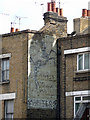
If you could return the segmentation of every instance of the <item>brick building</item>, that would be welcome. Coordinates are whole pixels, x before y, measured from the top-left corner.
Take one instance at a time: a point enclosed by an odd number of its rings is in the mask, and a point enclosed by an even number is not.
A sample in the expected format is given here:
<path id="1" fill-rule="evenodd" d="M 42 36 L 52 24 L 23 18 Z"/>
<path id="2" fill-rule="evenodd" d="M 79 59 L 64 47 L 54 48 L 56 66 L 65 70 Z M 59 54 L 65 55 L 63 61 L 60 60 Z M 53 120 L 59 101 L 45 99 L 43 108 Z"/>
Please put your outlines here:
<path id="1" fill-rule="evenodd" d="M 62 53 L 58 56 L 58 60 L 60 65 L 59 73 L 60 77 L 60 117 L 62 118 L 73 119 L 74 117 L 78 117 L 76 118 L 82 120 L 86 119 L 87 116 L 90 115 L 90 82 L 90 61 L 90 34 L 86 34 L 84 35 L 77 35 L 73 37 L 69 37 L 63 38 L 58 39 L 58 45 L 61 52 Z"/>
<path id="2" fill-rule="evenodd" d="M 76 31 L 76 34 L 86 34 L 87 32 L 87 35 L 90 31 L 90 10 L 84 9 L 82 9 L 82 17 L 79 18 L 75 18 L 73 21 L 74 31 Z"/>
<path id="3" fill-rule="evenodd" d="M 57 118 L 61 119 L 66 118 L 71 118 L 73 119 L 75 115 L 78 108 L 76 104 L 81 102 L 84 96 L 80 96 L 82 94 L 88 97 L 89 88 L 88 84 L 89 80 L 89 72 L 87 71 L 89 68 L 85 71 L 81 69 L 79 63 L 77 68 L 77 58 L 84 56 L 88 56 L 90 60 L 90 54 L 82 54 L 85 52 L 90 52 L 89 43 L 89 34 L 87 34 L 87 29 L 89 28 L 87 22 L 83 23 L 79 21 L 88 20 L 84 15 L 79 20 L 75 19 L 74 22 L 75 26 L 74 29 L 78 35 L 73 37 L 72 34 L 68 36 L 67 31 L 67 18 L 63 16 L 62 9 L 56 8 L 56 4 L 53 0 L 52 2 L 48 3 L 48 11 L 44 15 L 45 26 L 38 31 L 27 30 L 19 31 L 13 31 L 13 27 L 10 32 L 12 33 L 4 34 L 0 37 L 0 73 L 1 77 L 0 88 L 0 104 L 2 108 L 0 112 L 0 118 L 41 118 L 39 119 L 48 118 Z M 79 98 L 79 102 L 74 101 Z M 86 23 L 86 27 L 82 27 L 83 24 L 85 26 Z M 83 87 L 84 84 L 88 85 Z M 81 33 L 85 33 L 82 36 Z M 78 25 L 79 23 L 80 31 Z M 84 103 L 86 104 L 90 102 Z"/>
<path id="4" fill-rule="evenodd" d="M 27 92 L 27 73 L 27 34 L 20 32 L 21 33 L 16 32 L 14 33 L 4 34 L 0 40 L 1 43 L 2 41 L 2 48 L 0 48 L 0 50 L 2 49 L 1 53 L 0 54 L 0 61 L 1 69 L 0 74 L 1 72 L 0 89 L 1 89 L 0 98 L 2 105 L 2 110 L 0 114 L 2 118 L 26 118 L 26 113 L 27 109 L 26 105 L 27 99 L 26 100 Z"/>
<path id="5" fill-rule="evenodd" d="M 14 31 L 13 27 L 12 29 L 11 27 L 11 33 L 5 34 L 2 35 L 0 41 L 2 45 L 1 46 L 0 60 L 1 76 L 0 89 L 1 87 L 0 100 L 2 108 L 0 112 L 1 112 L 1 118 L 28 118 L 40 118 L 56 118 L 57 112 L 57 49 L 56 40 L 60 37 L 67 36 L 67 19 L 68 18 L 64 17 L 63 18 L 62 9 L 56 8 L 56 4 L 54 1 L 50 3 L 48 3 L 48 10 L 49 11 L 44 14 L 44 19 L 45 23 L 44 27 L 37 31 L 26 30 L 22 31 Z"/>
<path id="6" fill-rule="evenodd" d="M 70 33 L 72 34 L 67 37 L 63 38 L 59 38 L 57 41 L 58 47 L 59 48 L 58 50 L 60 51 L 57 59 L 58 59 L 59 66 L 58 69 L 60 81 L 60 118 L 73 119 L 73 118 L 77 120 L 89 120 L 90 118 L 90 20 L 88 14 L 84 14 L 88 12 L 86 11 L 88 10 L 84 9 L 82 11 L 82 16 L 83 17 L 74 19 L 74 30 L 77 32 Z M 89 11 L 90 13 L 90 10 Z"/>

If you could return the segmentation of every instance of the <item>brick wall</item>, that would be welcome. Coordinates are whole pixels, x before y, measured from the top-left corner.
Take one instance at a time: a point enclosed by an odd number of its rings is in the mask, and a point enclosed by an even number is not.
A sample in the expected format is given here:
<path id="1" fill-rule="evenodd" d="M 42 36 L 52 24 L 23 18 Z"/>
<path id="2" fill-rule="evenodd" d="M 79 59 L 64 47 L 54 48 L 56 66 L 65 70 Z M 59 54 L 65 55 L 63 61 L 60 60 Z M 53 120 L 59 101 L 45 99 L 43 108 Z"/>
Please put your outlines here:
<path id="1" fill-rule="evenodd" d="M 29 41 L 28 46 L 29 44 L 28 53 L 28 73 L 29 71 L 28 78 L 28 112 L 30 113 L 29 117 L 34 118 L 40 118 L 41 115 L 43 119 L 44 118 L 56 118 L 57 97 L 57 43 L 57 38 L 67 36 L 67 18 L 65 17 L 58 16 L 57 13 L 49 12 L 48 12 L 44 14 L 44 18 L 45 26 L 33 35 L 33 37 L 29 37 Z M 44 115 L 43 113 L 44 111 Z"/>
<path id="2" fill-rule="evenodd" d="M 75 30 L 77 34 L 81 33 L 85 33 L 83 34 L 87 33 L 86 34 L 90 32 L 90 28 L 87 26 L 90 26 L 90 19 L 86 17 L 85 18 L 81 17 L 83 18 L 77 18 L 73 20 L 74 28 L 74 32 Z"/>
<path id="3" fill-rule="evenodd" d="M 60 103 L 61 109 L 61 118 L 67 118 L 72 119 L 74 115 L 74 97 L 72 96 L 66 97 L 65 94 L 67 92 L 77 91 L 81 91 L 90 89 L 89 82 L 89 80 L 85 79 L 87 80 L 74 81 L 73 78 L 76 77 L 82 77 L 89 76 L 89 72 L 85 73 L 78 73 L 78 74 L 76 73 L 77 69 L 77 54 L 65 55 L 64 54 L 64 50 L 75 49 L 85 47 L 89 47 L 89 39 L 90 35 L 89 34 L 87 35 L 82 35 L 78 36 L 80 35 L 74 37 L 60 38 L 59 41 L 59 45 L 61 49 L 61 60 L 60 58 L 61 64 L 61 70 L 60 75 L 61 73 L 60 81 L 61 99 Z"/>
<path id="4" fill-rule="evenodd" d="M 11 53 L 10 63 L 10 67 L 9 71 L 10 71 L 9 77 L 10 83 L 4 84 L 2 86 L 2 94 L 9 93 L 16 93 L 16 97 L 14 101 L 14 118 L 26 118 L 27 116 L 27 103 L 26 105 L 27 101 L 27 34 L 17 34 L 11 33 L 13 34 L 9 34 L 3 35 L 2 44 L 2 52 L 3 54 L 10 53 Z M 4 105 L 2 109 L 3 111 L 4 109 Z M 3 116 L 4 118 L 4 113 Z"/>

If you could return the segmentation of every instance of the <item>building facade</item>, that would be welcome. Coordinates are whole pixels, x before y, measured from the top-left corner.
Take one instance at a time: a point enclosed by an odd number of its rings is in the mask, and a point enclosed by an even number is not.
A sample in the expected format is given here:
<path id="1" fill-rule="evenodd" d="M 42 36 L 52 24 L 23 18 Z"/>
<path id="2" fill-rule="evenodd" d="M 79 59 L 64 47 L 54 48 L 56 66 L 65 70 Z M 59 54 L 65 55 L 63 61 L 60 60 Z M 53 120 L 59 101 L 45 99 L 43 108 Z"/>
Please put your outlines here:
<path id="1" fill-rule="evenodd" d="M 0 38 L 0 79 L 0 108 L 1 106 L 0 113 L 0 119 L 5 118 L 23 118 L 36 119 L 34 118 L 43 119 L 73 119 L 77 118 L 83 120 L 87 118 L 88 120 L 90 113 L 89 115 L 90 109 L 90 91 L 89 87 L 90 73 L 90 43 L 89 36 L 90 38 L 89 29 L 89 13 L 84 15 L 85 11 L 84 9 L 82 18 L 74 19 L 74 31 L 76 31 L 76 35 L 71 33 L 68 37 L 67 30 L 67 18 L 63 16 L 62 9 L 56 8 L 56 4 L 55 1 L 51 1 L 48 5 L 48 11 L 44 15 L 44 21 L 45 25 L 38 31 L 26 30 L 13 32 L 13 28 L 11 29 L 11 33 L 1 35 Z"/>
<path id="2" fill-rule="evenodd" d="M 60 14 L 60 10 L 58 7 L 56 12 L 55 4 L 56 5 L 55 1 L 50 3 L 48 3 L 48 10 L 49 11 L 44 14 L 44 18 L 45 26 L 38 31 L 32 31 L 30 30 L 18 31 L 16 29 L 15 33 L 13 28 L 11 28 L 11 33 L 5 34 L 2 35 L 0 41 L 2 45 L 1 46 L 0 60 L 1 70 L 1 82 L 0 86 L 1 90 L 0 97 L 1 107 L 2 105 L 1 114 L 1 118 L 52 118 L 56 118 L 57 114 L 57 44 L 56 44 L 59 37 L 67 36 L 67 18 L 62 16 L 62 11 Z"/>
<path id="3" fill-rule="evenodd" d="M 90 79 L 90 10 L 84 9 L 82 11 L 82 16 L 83 17 L 74 19 L 74 32 L 70 33 L 72 34 L 64 38 L 60 38 L 56 41 L 59 41 L 57 42 L 60 53 L 58 56 L 59 70 L 58 69 L 60 81 L 60 118 L 72 119 L 79 120 L 89 120 L 90 118 Z"/>
<path id="4" fill-rule="evenodd" d="M 57 39 L 60 37 L 65 36 L 63 37 L 67 36 L 67 18 L 59 15 L 55 12 L 47 11 L 44 15 L 45 26 L 33 35 L 33 37 L 29 38 L 28 43 L 28 117 L 31 118 L 39 118 L 41 119 L 46 118 L 44 119 L 56 118 L 58 114 L 57 108 L 58 110 L 57 101 L 57 79 Z"/>
<path id="5" fill-rule="evenodd" d="M 1 48 L 0 49 L 2 50 L 0 54 L 0 71 L 1 75 L 0 84 L 0 98 L 1 106 L 2 106 L 0 115 L 2 115 L 1 118 L 26 118 L 27 110 L 27 105 L 26 107 L 27 99 L 27 65 L 27 34 L 23 33 L 23 35 L 20 31 L 20 33 L 11 33 L 2 35 L 2 39 L 1 37 L 0 41 L 2 44 Z"/>
<path id="6" fill-rule="evenodd" d="M 90 38 L 90 34 L 87 34 L 83 35 L 77 35 L 73 37 L 62 38 L 58 39 L 58 42 L 61 53 L 59 57 L 60 63 L 60 99 L 60 114 L 61 118 L 72 119 L 74 118 L 82 120 L 89 119 L 90 111 L 90 82 L 89 84 L 90 78 Z"/>

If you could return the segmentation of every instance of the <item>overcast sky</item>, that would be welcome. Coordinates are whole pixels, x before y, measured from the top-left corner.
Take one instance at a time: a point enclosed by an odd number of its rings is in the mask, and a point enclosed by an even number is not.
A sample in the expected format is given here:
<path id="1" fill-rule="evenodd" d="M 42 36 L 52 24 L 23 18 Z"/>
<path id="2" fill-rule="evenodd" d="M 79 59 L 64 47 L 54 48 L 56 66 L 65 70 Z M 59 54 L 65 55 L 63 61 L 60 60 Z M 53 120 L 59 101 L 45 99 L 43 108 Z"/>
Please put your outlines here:
<path id="1" fill-rule="evenodd" d="M 31 30 L 38 30 L 44 25 L 43 16 L 43 12 L 44 14 L 47 10 L 47 2 L 49 2 L 52 0 L 0 0 L 0 34 L 7 33 L 11 32 L 10 31 L 11 23 L 12 22 L 14 27 L 17 28 L 21 27 L 20 28 L 20 30 L 30 29 Z M 80 18 L 82 15 L 82 9 L 84 8 L 88 9 L 88 3 L 90 0 L 60 0 L 61 4 L 60 5 L 61 8 L 63 8 L 63 14 L 66 18 L 67 16 L 68 22 L 68 33 L 71 33 L 73 30 L 73 19 L 76 18 Z M 56 6 L 59 7 L 59 3 L 58 5 L 59 0 L 56 0 Z M 19 18 L 21 18 L 20 21 L 20 27 L 19 24 Z"/>

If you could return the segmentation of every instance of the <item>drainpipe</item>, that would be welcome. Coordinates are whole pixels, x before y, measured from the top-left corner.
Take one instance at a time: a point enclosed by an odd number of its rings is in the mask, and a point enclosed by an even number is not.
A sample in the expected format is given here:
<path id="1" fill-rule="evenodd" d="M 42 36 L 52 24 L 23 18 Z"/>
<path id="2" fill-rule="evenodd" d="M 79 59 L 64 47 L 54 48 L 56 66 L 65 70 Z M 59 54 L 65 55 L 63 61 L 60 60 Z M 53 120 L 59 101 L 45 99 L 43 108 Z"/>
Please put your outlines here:
<path id="1" fill-rule="evenodd" d="M 66 94 L 65 96 L 66 90 L 66 54 L 64 57 L 64 120 L 66 120 Z"/>
<path id="2" fill-rule="evenodd" d="M 57 102 L 56 115 L 57 120 L 60 120 L 60 60 L 61 52 L 59 44 L 58 46 L 59 40 L 59 39 L 57 39 Z"/>

